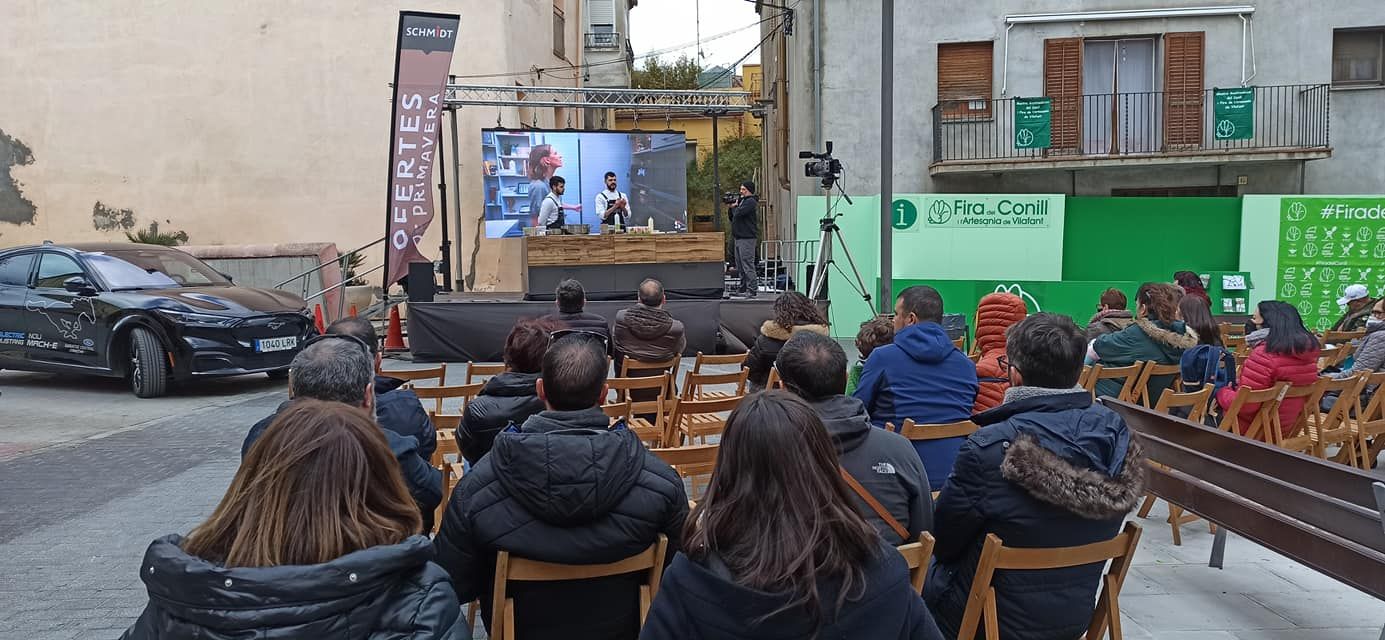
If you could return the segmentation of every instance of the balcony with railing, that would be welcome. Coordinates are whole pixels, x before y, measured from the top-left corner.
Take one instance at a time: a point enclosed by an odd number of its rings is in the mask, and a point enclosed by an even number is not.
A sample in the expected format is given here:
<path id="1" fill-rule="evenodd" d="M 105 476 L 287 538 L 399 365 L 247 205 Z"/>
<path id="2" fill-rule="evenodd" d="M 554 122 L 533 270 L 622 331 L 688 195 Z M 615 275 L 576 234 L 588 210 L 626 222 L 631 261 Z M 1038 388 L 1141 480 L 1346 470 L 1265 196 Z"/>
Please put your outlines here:
<path id="1" fill-rule="evenodd" d="M 1036 117 L 1033 102 L 1022 98 L 942 101 L 933 108 L 933 160 L 929 174 L 937 175 L 1033 169 L 1073 169 L 1090 167 L 1247 161 L 1308 160 L 1331 157 L 1329 84 L 1248 87 L 1251 99 L 1247 105 L 1246 93 L 1238 94 L 1237 115 L 1232 118 L 1216 106 L 1216 91 L 1115 93 L 1050 98 L 1048 118 Z M 1016 125 L 1016 105 L 1023 111 L 1024 124 Z M 1046 121 L 1048 142 L 1043 144 L 1041 130 Z"/>
<path id="2" fill-rule="evenodd" d="M 589 32 L 585 33 L 585 48 L 588 50 L 598 50 L 621 51 L 624 40 L 620 34 L 612 31 L 613 32 Z"/>

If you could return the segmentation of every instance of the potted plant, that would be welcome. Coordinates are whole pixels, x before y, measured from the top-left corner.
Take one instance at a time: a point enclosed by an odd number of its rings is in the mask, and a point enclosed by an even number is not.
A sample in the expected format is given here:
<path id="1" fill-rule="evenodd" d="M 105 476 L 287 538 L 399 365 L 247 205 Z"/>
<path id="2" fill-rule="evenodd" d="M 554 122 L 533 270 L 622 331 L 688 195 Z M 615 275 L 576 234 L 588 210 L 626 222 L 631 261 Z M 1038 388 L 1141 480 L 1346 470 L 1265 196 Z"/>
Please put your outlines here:
<path id="1" fill-rule="evenodd" d="M 374 287 L 370 286 L 364 278 L 357 276 L 356 270 L 363 265 L 365 258 L 364 253 L 356 252 L 339 258 L 339 263 L 343 278 L 346 300 L 345 308 L 348 313 L 353 306 L 360 312 L 364 312 L 373 301 Z"/>

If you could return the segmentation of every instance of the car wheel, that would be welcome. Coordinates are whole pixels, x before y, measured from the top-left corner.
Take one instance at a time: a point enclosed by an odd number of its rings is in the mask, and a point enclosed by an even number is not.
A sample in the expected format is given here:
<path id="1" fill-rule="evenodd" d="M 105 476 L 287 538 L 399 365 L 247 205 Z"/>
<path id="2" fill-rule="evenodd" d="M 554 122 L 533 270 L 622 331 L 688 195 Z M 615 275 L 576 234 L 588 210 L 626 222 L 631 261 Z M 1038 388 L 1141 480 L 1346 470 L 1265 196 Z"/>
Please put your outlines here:
<path id="1" fill-rule="evenodd" d="M 166 393 L 168 376 L 168 364 L 165 351 L 156 336 L 147 329 L 137 327 L 131 331 L 129 349 L 130 358 L 129 367 L 129 379 L 132 390 L 136 396 L 143 398 L 159 397 Z"/>
<path id="2" fill-rule="evenodd" d="M 285 369 L 277 370 L 266 372 L 266 374 L 271 380 L 280 381 L 288 379 L 289 371 L 286 367 Z"/>

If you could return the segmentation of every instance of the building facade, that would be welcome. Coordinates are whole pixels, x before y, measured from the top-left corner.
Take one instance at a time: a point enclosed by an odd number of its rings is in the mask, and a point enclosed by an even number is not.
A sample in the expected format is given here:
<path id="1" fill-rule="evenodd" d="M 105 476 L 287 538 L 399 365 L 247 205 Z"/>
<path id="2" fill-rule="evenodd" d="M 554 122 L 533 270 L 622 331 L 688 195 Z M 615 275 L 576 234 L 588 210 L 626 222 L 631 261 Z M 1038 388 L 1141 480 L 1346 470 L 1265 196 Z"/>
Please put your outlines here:
<path id="1" fill-rule="evenodd" d="M 1232 195 L 1260 193 L 1385 193 L 1385 130 L 1375 124 L 1384 105 L 1385 4 L 1376 0 L 1340 0 L 1318 12 L 1291 0 L 1248 0 L 1218 7 L 1199 2 L 1104 2 L 1098 11 L 1077 0 L 1044 3 L 1042 15 L 1020 0 L 973 4 L 931 0 L 895 4 L 892 190 L 897 193 L 1064 193 L 1074 195 Z M 834 0 L 814 0 L 797 4 L 789 35 L 778 20 L 765 20 L 764 31 L 776 34 L 764 48 L 765 166 L 770 206 L 789 208 L 798 196 L 813 194 L 816 181 L 803 177 L 796 151 L 821 148 L 829 139 L 846 167 L 850 192 L 872 195 L 880 190 L 880 5 Z M 761 17 L 775 16 L 783 11 L 761 2 Z"/>
<path id="2" fill-rule="evenodd" d="M 637 0 L 580 0 L 584 3 L 586 20 L 583 42 L 586 66 L 583 70 L 583 86 L 606 88 L 629 88 L 634 70 L 634 55 L 630 40 L 630 28 L 629 11 L 637 6 Z M 611 110 L 592 109 L 588 111 L 586 122 L 588 127 L 596 129 L 613 128 Z"/>
<path id="3" fill-rule="evenodd" d="M 585 52 L 586 0 L 498 0 L 493 2 L 344 0 L 331 6 L 258 0 L 197 3 L 196 10 L 143 0 L 123 3 L 0 3 L 0 137 L 0 247 L 33 242 L 124 239 L 124 232 L 156 220 L 164 231 L 185 230 L 193 244 L 335 243 L 345 251 L 378 239 L 384 234 L 388 128 L 396 28 L 399 10 L 450 12 L 463 16 L 451 69 L 461 83 L 578 86 Z M 482 233 L 482 169 L 479 154 L 481 128 L 498 126 L 582 127 L 582 113 L 561 108 L 463 108 L 457 112 L 459 157 L 460 201 L 447 194 L 456 273 L 471 289 L 520 291 L 520 252 L 514 240 L 486 240 Z M 441 220 L 436 218 L 423 245 L 424 254 L 437 260 Z M 381 263 L 378 254 L 370 257 L 366 268 Z M 449 120 L 441 135 L 450 142 Z"/>

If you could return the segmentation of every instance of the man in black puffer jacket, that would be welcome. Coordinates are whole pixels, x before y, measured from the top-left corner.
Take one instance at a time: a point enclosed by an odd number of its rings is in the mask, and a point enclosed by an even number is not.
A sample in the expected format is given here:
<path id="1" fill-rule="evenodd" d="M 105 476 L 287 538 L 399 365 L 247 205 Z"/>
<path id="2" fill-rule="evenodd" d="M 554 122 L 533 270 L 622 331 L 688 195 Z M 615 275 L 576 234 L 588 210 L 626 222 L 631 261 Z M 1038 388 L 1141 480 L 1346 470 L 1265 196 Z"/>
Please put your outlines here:
<path id="1" fill-rule="evenodd" d="M 682 478 L 654 455 L 622 423 L 612 427 L 599 405 L 606 392 L 607 359 L 601 342 L 586 334 L 573 334 L 561 337 L 548 347 L 537 388 L 547 407 L 516 429 L 507 429 L 496 437 L 493 448 L 456 486 L 435 543 L 437 562 L 451 574 L 460 602 L 480 597 L 483 620 L 490 629 L 496 555 L 501 549 L 527 559 L 566 564 L 608 564 L 648 549 L 661 533 L 669 537 L 668 562 L 678 550 L 688 507 Z M 512 583 L 508 594 L 515 599 L 518 638 L 625 639 L 636 637 L 640 627 L 637 586 L 642 574 L 635 573 L 578 582 Z"/>
<path id="2" fill-rule="evenodd" d="M 1093 401 L 1090 393 L 1076 386 L 1086 349 L 1086 335 L 1067 317 L 1042 312 L 1029 317 L 1007 331 L 1007 350 L 1014 385 L 1006 392 L 1005 403 L 972 418 L 982 428 L 966 440 L 936 504 L 934 534 L 937 541 L 924 596 L 945 637 L 957 637 L 985 536 L 993 532 L 1008 546 L 1030 548 L 1066 547 L 1107 540 L 1117 535 L 1126 514 L 1137 505 L 1144 492 L 1145 461 L 1138 444 L 1119 415 Z M 1089 623 L 1104 565 L 1036 571 L 998 571 L 992 582 L 998 602 L 999 637 L 1017 640 L 1065 640 L 1081 636 Z"/>
<path id="3" fill-rule="evenodd" d="M 543 319 L 569 329 L 598 333 L 609 340 L 611 333 L 607 319 L 597 314 L 584 312 L 586 301 L 584 288 L 577 279 L 565 279 L 556 287 L 555 296 L 558 313 L 545 316 Z"/>
<path id="4" fill-rule="evenodd" d="M 462 456 L 473 466 L 489 452 L 496 435 L 511 424 L 521 425 L 531 416 L 545 410 L 544 401 L 538 397 L 536 386 L 553 327 L 544 320 L 520 320 L 507 337 L 503 355 L 506 371 L 489 379 L 478 396 L 467 403 L 461 426 L 455 433 Z"/>
<path id="5" fill-rule="evenodd" d="M 847 357 L 840 344 L 826 336 L 811 332 L 796 334 L 785 343 L 778 354 L 778 367 L 786 389 L 809 402 L 825 425 L 839 456 L 840 465 L 908 534 L 902 535 L 858 493 L 854 498 L 859 510 L 888 544 L 896 546 L 917 540 L 918 533 L 932 529 L 932 497 L 924 466 L 909 440 L 896 433 L 873 427 L 861 401 L 844 394 L 847 375 Z"/>
<path id="6" fill-rule="evenodd" d="M 685 329 L 683 323 L 675 318 L 664 308 L 666 298 L 663 286 L 658 280 L 647 279 L 641 283 L 638 292 L 639 303 L 616 313 L 613 340 L 615 370 L 619 373 L 625 356 L 645 362 L 663 361 L 681 355 L 686 347 Z M 632 372 L 631 375 L 650 375 L 642 372 Z"/>

